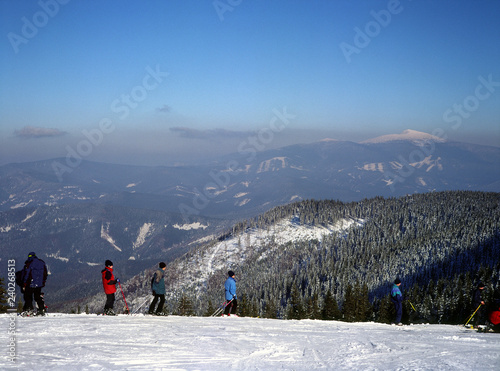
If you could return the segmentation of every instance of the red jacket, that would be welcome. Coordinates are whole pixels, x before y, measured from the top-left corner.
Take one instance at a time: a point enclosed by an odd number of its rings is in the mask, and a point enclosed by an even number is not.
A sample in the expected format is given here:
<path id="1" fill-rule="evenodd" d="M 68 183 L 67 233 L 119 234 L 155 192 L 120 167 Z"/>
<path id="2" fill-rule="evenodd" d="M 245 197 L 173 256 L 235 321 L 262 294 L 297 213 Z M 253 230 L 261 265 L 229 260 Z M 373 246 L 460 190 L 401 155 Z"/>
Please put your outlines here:
<path id="1" fill-rule="evenodd" d="M 102 270 L 102 277 L 103 287 L 106 294 L 112 294 L 116 292 L 116 283 L 115 278 L 113 274 L 113 268 L 107 267 L 106 268 Z"/>

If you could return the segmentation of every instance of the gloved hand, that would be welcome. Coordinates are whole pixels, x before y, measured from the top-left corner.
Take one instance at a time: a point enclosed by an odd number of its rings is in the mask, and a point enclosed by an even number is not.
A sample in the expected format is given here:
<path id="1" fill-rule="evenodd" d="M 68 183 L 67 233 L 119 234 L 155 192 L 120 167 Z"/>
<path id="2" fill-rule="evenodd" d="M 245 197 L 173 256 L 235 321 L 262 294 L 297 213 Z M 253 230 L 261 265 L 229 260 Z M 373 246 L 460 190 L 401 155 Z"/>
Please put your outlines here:
<path id="1" fill-rule="evenodd" d="M 156 297 L 156 292 L 154 290 L 152 291 L 153 295 L 155 295 Z"/>
<path id="2" fill-rule="evenodd" d="M 118 278 L 117 277 L 115 281 L 117 282 L 115 283 L 120 283 L 120 279 Z"/>

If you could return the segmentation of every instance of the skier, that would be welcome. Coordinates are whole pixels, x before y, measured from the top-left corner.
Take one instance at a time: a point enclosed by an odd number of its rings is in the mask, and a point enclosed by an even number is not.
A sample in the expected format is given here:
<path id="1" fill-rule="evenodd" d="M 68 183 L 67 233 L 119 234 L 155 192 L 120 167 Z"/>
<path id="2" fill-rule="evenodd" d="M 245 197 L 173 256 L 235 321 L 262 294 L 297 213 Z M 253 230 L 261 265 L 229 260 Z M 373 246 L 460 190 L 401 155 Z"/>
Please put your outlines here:
<path id="1" fill-rule="evenodd" d="M 489 314 L 489 322 L 490 320 L 492 326 L 491 329 L 495 332 L 500 332 L 500 288 L 497 288 L 494 293 L 493 298 L 491 305 L 491 310 Z"/>
<path id="2" fill-rule="evenodd" d="M 165 291 L 164 273 L 166 269 L 166 265 L 163 261 L 159 263 L 159 268 L 154 274 L 152 281 L 152 293 L 154 296 L 154 298 L 150 305 L 148 314 L 162 315 L 163 307 L 165 301 L 165 297 L 166 289 Z M 156 305 L 159 299 L 159 303 L 155 311 Z"/>
<path id="3" fill-rule="evenodd" d="M 403 297 L 399 287 L 401 285 L 401 281 L 398 279 L 396 279 L 392 287 L 391 294 L 391 301 L 393 302 L 396 314 L 395 320 L 394 324 L 398 325 L 402 325 L 401 321 L 402 315 L 402 307 Z"/>
<path id="4" fill-rule="evenodd" d="M 29 310 L 28 306 L 28 302 L 32 303 L 32 299 L 30 302 L 31 292 L 31 290 L 27 290 L 24 286 L 24 278 L 27 270 L 28 260 L 26 260 L 22 269 L 21 270 L 16 272 L 16 282 L 17 284 L 20 288 L 21 292 L 23 295 L 24 302 L 23 309 L 23 313 L 27 314 Z"/>
<path id="5" fill-rule="evenodd" d="M 47 268 L 45 262 L 36 256 L 35 252 L 30 252 L 28 255 L 28 259 L 25 264 L 25 268 L 23 270 L 23 276 L 22 280 L 23 284 L 25 304 L 23 309 L 25 314 L 29 315 L 33 313 L 33 297 L 38 307 L 36 315 L 44 316 L 45 312 L 45 304 L 41 292 L 42 289 L 45 285 L 48 274 Z"/>
<path id="6" fill-rule="evenodd" d="M 232 270 L 228 271 L 228 276 L 229 276 L 225 282 L 225 298 L 227 304 L 224 311 L 224 315 L 230 316 L 231 314 L 237 317 L 236 313 L 237 309 L 236 283 L 235 278 L 235 274 Z"/>
<path id="7" fill-rule="evenodd" d="M 113 270 L 113 263 L 109 260 L 105 260 L 105 268 L 101 272 L 102 276 L 102 280 L 104 291 L 106 295 L 106 303 L 104 307 L 104 311 L 103 314 L 108 315 L 115 315 L 113 308 L 115 299 L 116 285 L 120 280 L 114 277 Z"/>
<path id="8" fill-rule="evenodd" d="M 479 282 L 476 289 L 473 294 L 472 303 L 473 309 L 477 311 L 475 315 L 474 322 L 473 326 L 476 327 L 480 325 L 484 325 L 484 310 L 485 302 L 483 299 L 482 295 L 485 285 L 481 282 Z"/>

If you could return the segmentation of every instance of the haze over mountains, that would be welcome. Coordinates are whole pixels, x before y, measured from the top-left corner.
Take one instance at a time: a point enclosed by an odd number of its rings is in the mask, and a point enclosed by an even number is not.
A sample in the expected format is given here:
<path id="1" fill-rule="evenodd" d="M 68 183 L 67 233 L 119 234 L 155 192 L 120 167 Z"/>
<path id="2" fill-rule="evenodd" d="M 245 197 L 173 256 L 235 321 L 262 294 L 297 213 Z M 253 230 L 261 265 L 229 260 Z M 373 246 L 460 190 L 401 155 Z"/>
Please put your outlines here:
<path id="1" fill-rule="evenodd" d="M 0 167 L 0 210 L 45 205 L 59 205 L 69 203 L 99 203 L 158 210 L 181 214 L 186 222 L 198 215 L 224 217 L 255 215 L 277 205 L 308 198 L 350 201 L 376 196 L 394 197 L 411 193 L 459 189 L 466 190 L 500 191 L 500 148 L 445 141 L 439 137 L 406 129 L 402 134 L 383 136 L 359 143 L 345 141 L 327 140 L 310 144 L 295 145 L 264 151 L 250 145 L 242 146 L 239 152 L 222 158 L 210 164 L 195 166 L 167 167 L 128 166 L 82 161 L 75 167 L 67 166 L 76 159 L 66 158 L 28 163 L 11 164 Z"/>

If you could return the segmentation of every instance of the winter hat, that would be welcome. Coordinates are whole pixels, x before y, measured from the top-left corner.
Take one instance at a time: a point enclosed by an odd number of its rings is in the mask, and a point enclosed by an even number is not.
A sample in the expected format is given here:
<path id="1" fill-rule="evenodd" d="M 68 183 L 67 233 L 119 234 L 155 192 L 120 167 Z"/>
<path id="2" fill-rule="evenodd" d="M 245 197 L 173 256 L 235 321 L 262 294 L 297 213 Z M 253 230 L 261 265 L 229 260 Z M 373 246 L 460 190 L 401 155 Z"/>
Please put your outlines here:
<path id="1" fill-rule="evenodd" d="M 483 282 L 479 282 L 478 284 L 478 288 L 484 288 L 484 286 Z"/>
<path id="2" fill-rule="evenodd" d="M 105 261 L 105 266 L 108 267 L 113 266 L 113 265 L 112 261 L 108 260 Z"/>
<path id="3" fill-rule="evenodd" d="M 28 257 L 36 257 L 36 253 L 34 252 L 30 252 L 28 255 Z"/>
<path id="4" fill-rule="evenodd" d="M 231 277 L 232 277 L 236 274 L 234 272 L 230 270 L 229 272 L 228 270 L 228 276 Z"/>
<path id="5" fill-rule="evenodd" d="M 399 285 L 397 284 L 401 284 L 401 280 L 400 279 L 396 279 L 394 282 L 394 284 Z"/>
<path id="6" fill-rule="evenodd" d="M 166 264 L 164 262 L 160 262 L 159 264 L 159 268 L 162 269 L 166 267 Z"/>

